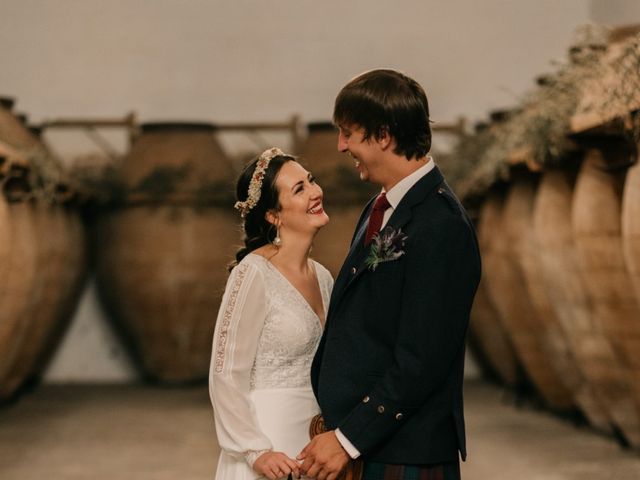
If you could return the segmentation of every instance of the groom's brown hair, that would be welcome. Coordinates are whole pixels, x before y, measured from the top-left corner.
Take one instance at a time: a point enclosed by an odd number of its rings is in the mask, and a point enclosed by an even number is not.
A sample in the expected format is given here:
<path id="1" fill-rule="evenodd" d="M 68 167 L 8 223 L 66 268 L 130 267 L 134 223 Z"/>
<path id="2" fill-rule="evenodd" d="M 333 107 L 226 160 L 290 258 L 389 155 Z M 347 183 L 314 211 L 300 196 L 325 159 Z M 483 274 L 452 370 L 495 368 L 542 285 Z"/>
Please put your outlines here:
<path id="1" fill-rule="evenodd" d="M 344 86 L 337 96 L 334 107 L 333 120 L 336 125 L 356 125 L 364 129 L 365 139 L 372 137 L 377 138 L 386 130 L 395 140 L 397 145 L 394 153 L 402 155 L 409 159 L 425 157 L 431 147 L 431 131 L 429 123 L 429 110 L 427 97 L 422 87 L 413 79 L 397 71 L 388 69 L 377 69 L 360 74 Z"/>

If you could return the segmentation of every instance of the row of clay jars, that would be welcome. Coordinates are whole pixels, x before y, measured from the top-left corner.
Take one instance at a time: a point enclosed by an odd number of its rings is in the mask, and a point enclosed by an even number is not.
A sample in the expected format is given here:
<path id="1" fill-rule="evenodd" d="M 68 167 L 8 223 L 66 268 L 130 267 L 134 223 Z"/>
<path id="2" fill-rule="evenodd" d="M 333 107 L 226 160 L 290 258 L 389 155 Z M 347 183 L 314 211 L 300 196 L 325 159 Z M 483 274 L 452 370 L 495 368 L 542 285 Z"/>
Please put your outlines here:
<path id="1" fill-rule="evenodd" d="M 147 378 L 170 383 L 196 381 L 206 377 L 211 351 L 211 340 L 216 317 L 227 276 L 227 266 L 240 242 L 240 220 L 230 201 L 234 169 L 215 140 L 215 127 L 210 124 L 143 124 L 141 133 L 119 171 L 129 197 L 115 207 L 99 211 L 93 224 L 92 233 L 98 289 L 113 322 L 132 351 Z M 364 202 L 363 194 L 357 202 L 334 195 L 331 227 L 316 244 L 315 256 L 335 273 L 348 248 L 351 232 Z M 332 181 L 329 170 L 351 168 L 344 155 L 337 154 L 333 128 L 315 129 L 301 148 L 303 162 L 317 168 L 326 185 Z M 32 241 L 21 241 L 22 251 L 14 260 L 34 267 L 23 269 L 44 283 L 56 278 L 36 273 L 36 258 L 60 258 L 37 247 L 36 237 L 29 237 L 28 222 L 22 222 L 22 236 Z M 22 210 L 23 218 L 57 219 L 32 203 L 7 205 L 7 209 Z M 344 168 L 334 162 L 327 171 L 324 161 L 333 156 Z M 202 193 L 213 194 L 213 202 L 202 201 Z M 7 337 L 16 338 L 17 328 L 7 332 Z M 25 290 L 33 291 L 28 280 L 24 280 Z M 70 252 L 81 254 L 83 248 L 71 248 Z M 168 190 L 163 181 L 173 182 Z M 353 189 L 342 189 L 350 196 Z M 52 250 L 58 242 L 48 245 Z"/>
<path id="2" fill-rule="evenodd" d="M 580 408 L 595 427 L 605 431 L 617 428 L 632 445 L 640 445 L 638 378 L 640 359 L 640 296 L 633 294 L 637 287 L 638 215 L 638 169 L 634 166 L 627 175 L 623 202 L 624 170 L 611 171 L 607 166 L 620 163 L 614 150 L 591 149 L 585 157 L 578 175 L 570 170 L 545 172 L 539 181 L 527 176 L 516 179 L 505 196 L 495 193 L 489 197 L 482 208 L 480 226 L 487 290 L 500 327 L 506 330 L 518 357 L 532 382 L 550 407 L 557 409 Z"/>
<path id="3" fill-rule="evenodd" d="M 201 380 L 207 375 L 216 314 L 227 277 L 226 267 L 240 241 L 240 219 L 231 206 L 233 168 L 215 140 L 213 124 L 146 124 L 120 168 L 120 177 L 130 195 L 115 207 L 98 211 L 92 230 L 98 289 L 113 322 L 139 362 L 142 372 L 150 379 L 171 383 Z M 346 156 L 337 152 L 334 128 L 323 124 L 311 127 L 311 133 L 304 143 L 296 146 L 301 154 L 301 161 L 314 171 L 325 188 L 332 221 L 316 241 L 313 256 L 336 273 L 347 251 L 356 220 L 372 189 L 364 190 Z M 15 234 L 32 240 L 21 241 L 20 255 L 14 254 L 15 262 L 32 266 L 24 271 L 48 285 L 57 275 L 35 274 L 43 271 L 36 259 L 63 259 L 52 251 L 63 247 L 63 240 L 48 244 L 49 250 L 39 248 L 35 237 L 29 237 L 29 222 L 18 222 Z M 53 222 L 63 218 L 33 202 L 6 204 L 7 208 L 27 218 Z M 83 245 L 68 250 L 83 257 Z M 7 338 L 16 338 L 20 327 L 7 332 Z M 206 198 L 202 203 L 202 194 L 213 193 L 213 198 Z M 35 291 L 24 280 L 25 291 Z M 75 265 L 76 261 L 68 257 L 66 264 Z M 47 329 L 41 327 L 39 335 L 44 337 Z M 53 225 L 42 226 L 53 231 Z M 345 183 L 348 174 L 352 181 Z"/>

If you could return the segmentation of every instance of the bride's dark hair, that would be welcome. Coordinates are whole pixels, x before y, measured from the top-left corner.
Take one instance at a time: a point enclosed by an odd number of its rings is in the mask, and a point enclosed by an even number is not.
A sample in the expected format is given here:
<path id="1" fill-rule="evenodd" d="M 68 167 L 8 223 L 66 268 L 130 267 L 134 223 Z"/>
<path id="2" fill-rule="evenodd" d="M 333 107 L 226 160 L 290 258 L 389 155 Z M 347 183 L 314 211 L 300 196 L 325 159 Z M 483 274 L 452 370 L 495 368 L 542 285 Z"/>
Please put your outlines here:
<path id="1" fill-rule="evenodd" d="M 229 270 L 233 269 L 244 257 L 254 250 L 273 241 L 277 232 L 275 226 L 266 220 L 266 213 L 270 210 L 279 210 L 278 192 L 275 182 L 279 171 L 286 162 L 296 160 L 292 155 L 283 154 L 275 156 L 271 159 L 262 179 L 260 199 L 254 207 L 249 210 L 244 218 L 243 228 L 244 232 L 244 245 L 236 253 L 234 262 L 230 264 Z M 236 199 L 241 202 L 247 200 L 249 186 L 260 156 L 253 159 L 244 169 L 237 180 L 236 189 Z"/>

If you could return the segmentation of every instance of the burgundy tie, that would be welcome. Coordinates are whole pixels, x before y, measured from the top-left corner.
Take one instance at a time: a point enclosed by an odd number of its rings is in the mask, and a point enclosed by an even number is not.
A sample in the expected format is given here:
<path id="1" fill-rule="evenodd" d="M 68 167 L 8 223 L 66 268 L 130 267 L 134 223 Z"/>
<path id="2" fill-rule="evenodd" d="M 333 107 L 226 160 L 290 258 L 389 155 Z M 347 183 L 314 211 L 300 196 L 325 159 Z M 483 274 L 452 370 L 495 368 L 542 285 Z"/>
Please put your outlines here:
<path id="1" fill-rule="evenodd" d="M 373 209 L 370 215 L 365 237 L 365 246 L 369 245 L 373 237 L 379 232 L 383 222 L 384 212 L 391 206 L 386 197 L 386 195 L 383 191 L 377 198 L 374 204 Z"/>

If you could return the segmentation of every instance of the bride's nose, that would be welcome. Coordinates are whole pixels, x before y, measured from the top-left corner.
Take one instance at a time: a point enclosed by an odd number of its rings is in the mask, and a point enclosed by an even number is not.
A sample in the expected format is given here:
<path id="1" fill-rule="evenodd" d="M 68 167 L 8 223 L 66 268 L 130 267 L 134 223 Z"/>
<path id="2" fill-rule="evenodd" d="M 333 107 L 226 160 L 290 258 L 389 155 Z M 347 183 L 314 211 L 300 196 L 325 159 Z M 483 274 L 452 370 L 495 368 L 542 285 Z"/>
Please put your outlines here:
<path id="1" fill-rule="evenodd" d="M 314 201 L 315 200 L 323 197 L 323 191 L 319 184 L 315 183 L 312 190 L 311 197 Z"/>

